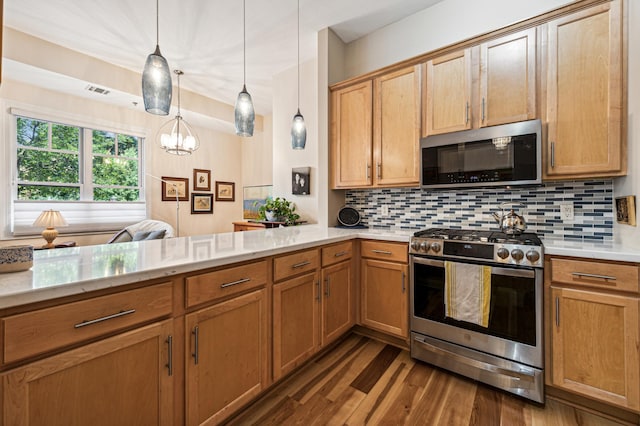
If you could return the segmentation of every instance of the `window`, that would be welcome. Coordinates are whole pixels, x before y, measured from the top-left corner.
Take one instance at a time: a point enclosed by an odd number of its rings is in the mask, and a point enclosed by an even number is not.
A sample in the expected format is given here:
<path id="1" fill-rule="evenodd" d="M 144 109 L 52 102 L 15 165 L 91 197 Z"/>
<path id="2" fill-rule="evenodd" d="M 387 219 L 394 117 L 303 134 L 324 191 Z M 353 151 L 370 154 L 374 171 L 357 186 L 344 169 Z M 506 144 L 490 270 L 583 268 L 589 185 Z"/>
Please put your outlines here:
<path id="1" fill-rule="evenodd" d="M 89 123 L 69 123 L 12 109 L 15 120 L 14 183 L 10 230 L 13 235 L 38 234 L 42 229 L 32 228 L 32 223 L 42 210 L 53 208 L 61 211 L 70 226 L 58 231 L 62 232 L 94 232 L 120 229 L 129 224 L 146 218 L 146 205 L 144 201 L 142 158 L 144 139 L 136 132 L 100 128 Z"/>

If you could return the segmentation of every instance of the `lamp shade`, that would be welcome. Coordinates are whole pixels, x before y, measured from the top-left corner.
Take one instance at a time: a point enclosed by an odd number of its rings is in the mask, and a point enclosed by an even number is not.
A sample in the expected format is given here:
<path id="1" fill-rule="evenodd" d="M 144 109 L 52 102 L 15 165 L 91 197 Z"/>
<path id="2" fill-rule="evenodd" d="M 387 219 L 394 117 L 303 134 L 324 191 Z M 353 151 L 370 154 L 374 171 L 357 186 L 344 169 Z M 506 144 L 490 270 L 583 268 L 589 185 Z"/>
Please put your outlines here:
<path id="1" fill-rule="evenodd" d="M 235 107 L 235 121 L 236 135 L 244 137 L 253 137 L 255 117 L 255 112 L 251 96 L 247 91 L 245 84 L 238 96 Z"/>
<path id="2" fill-rule="evenodd" d="M 39 227 L 51 228 L 69 226 L 59 211 L 53 210 L 52 209 L 43 211 L 34 222 L 32 226 Z"/>
<path id="3" fill-rule="evenodd" d="M 166 59 L 162 56 L 158 44 L 155 51 L 148 56 L 144 68 L 142 76 L 142 91 L 145 109 L 147 112 L 158 115 L 168 115 L 170 110 L 172 94 L 172 86 L 171 73 Z"/>
<path id="4" fill-rule="evenodd" d="M 307 133 L 304 119 L 299 109 L 293 118 L 291 132 L 291 141 L 293 149 L 304 149 L 306 145 L 306 141 Z"/>

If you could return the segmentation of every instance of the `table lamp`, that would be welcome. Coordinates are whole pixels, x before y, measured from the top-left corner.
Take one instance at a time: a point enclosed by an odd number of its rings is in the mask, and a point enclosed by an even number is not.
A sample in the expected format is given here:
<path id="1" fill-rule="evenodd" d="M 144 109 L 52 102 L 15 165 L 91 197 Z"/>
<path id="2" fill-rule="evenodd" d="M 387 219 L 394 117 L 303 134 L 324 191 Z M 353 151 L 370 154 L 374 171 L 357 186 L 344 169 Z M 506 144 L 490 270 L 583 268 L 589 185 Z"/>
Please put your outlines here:
<path id="1" fill-rule="evenodd" d="M 53 242 L 58 235 L 58 231 L 54 227 L 69 226 L 59 211 L 53 210 L 44 210 L 35 221 L 32 226 L 39 227 L 43 227 L 47 228 L 42 232 L 42 237 L 48 242 L 41 247 L 49 249 L 54 248 Z"/>

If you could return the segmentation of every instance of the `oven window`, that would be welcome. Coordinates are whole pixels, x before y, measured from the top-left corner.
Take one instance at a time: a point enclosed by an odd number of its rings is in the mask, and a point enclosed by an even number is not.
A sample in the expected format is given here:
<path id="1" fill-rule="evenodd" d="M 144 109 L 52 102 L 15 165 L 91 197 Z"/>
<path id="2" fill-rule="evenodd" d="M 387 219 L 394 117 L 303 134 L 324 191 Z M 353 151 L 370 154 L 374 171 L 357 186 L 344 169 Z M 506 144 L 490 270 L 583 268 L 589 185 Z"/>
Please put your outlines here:
<path id="1" fill-rule="evenodd" d="M 530 278 L 491 274 L 491 298 L 489 318 L 489 323 L 487 328 L 463 321 L 458 321 L 445 316 L 444 295 L 445 271 L 443 267 L 432 266 L 415 263 L 413 272 L 414 282 L 414 315 L 418 317 L 522 343 L 536 346 L 535 289 L 535 278 Z"/>

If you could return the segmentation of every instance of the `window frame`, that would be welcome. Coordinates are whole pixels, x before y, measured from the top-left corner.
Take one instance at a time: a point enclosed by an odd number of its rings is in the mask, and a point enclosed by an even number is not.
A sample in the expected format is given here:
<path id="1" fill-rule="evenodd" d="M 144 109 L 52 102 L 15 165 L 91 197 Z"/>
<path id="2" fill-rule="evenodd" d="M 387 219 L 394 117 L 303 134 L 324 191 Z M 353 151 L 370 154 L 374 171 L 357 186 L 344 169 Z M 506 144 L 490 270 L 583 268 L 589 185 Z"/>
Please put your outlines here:
<path id="1" fill-rule="evenodd" d="M 95 120 L 63 113 L 53 113 L 32 108 L 24 109 L 9 106 L 4 117 L 7 129 L 5 134 L 9 141 L 5 146 L 7 151 L 6 160 L 8 182 L 12 183 L 11 188 L 6 194 L 7 208 L 4 213 L 2 239 L 9 239 L 14 237 L 39 235 L 43 229 L 31 226 L 36 217 L 30 217 L 46 209 L 60 209 L 70 226 L 57 230 L 62 234 L 97 233 L 122 229 L 128 225 L 144 219 L 148 216 L 145 185 L 145 157 L 148 129 L 131 126 L 122 127 L 104 120 Z M 18 184 L 33 182 L 18 181 L 17 156 L 18 149 L 17 132 L 17 118 L 20 117 L 80 128 L 78 156 L 79 156 L 79 172 L 80 200 L 18 200 Z M 139 189 L 139 199 L 135 201 L 93 201 L 93 164 L 92 133 L 95 130 L 136 137 L 138 141 L 138 187 L 122 186 L 124 189 L 135 188 Z M 78 187 L 76 183 L 69 184 L 51 183 L 51 186 L 69 185 Z M 99 188 L 117 188 L 121 186 L 96 185 Z M 91 137 L 87 139 L 87 132 Z M 44 149 L 51 152 L 50 148 Z"/>

